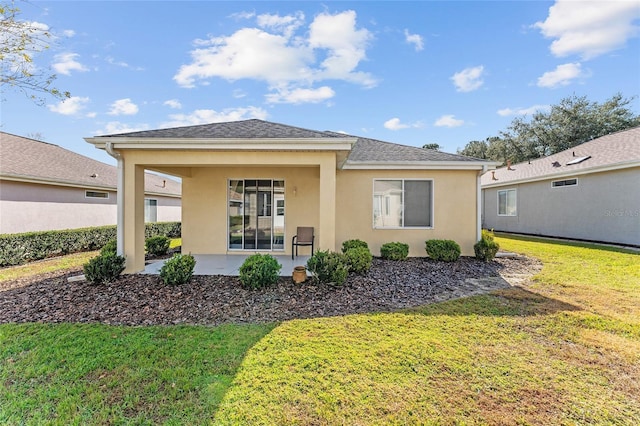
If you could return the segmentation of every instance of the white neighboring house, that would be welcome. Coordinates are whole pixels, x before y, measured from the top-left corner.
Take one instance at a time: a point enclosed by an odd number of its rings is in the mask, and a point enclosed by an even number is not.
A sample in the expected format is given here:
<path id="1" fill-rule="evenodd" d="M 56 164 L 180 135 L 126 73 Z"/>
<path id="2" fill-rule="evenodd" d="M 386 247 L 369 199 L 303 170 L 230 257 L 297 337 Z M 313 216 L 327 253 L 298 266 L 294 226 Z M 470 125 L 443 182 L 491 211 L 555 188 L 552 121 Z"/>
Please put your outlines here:
<path id="1" fill-rule="evenodd" d="M 484 174 L 481 179 L 483 198 L 483 227 L 500 231 L 629 245 L 640 246 L 640 126 L 601 137 L 556 154 L 503 168 Z"/>
<path id="2" fill-rule="evenodd" d="M 53 144 L 0 132 L 0 234 L 79 228 L 117 224 L 117 168 L 70 151 Z M 181 220 L 181 183 L 168 178 L 150 173 L 145 173 L 145 222 L 168 222 Z"/>

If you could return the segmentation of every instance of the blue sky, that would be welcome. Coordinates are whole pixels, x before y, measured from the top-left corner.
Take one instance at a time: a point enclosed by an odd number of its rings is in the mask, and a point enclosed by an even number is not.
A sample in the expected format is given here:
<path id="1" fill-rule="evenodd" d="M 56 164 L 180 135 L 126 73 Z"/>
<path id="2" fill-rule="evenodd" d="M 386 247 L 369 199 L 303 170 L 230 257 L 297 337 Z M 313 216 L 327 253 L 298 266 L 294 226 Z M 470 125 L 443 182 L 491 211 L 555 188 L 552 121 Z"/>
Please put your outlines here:
<path id="1" fill-rule="evenodd" d="M 2 131 L 24 136 L 41 134 L 44 140 L 111 164 L 114 160 L 85 142 L 82 137 L 139 130 L 256 118 L 312 129 L 339 131 L 414 146 L 438 142 L 446 152 L 454 152 L 472 140 L 482 140 L 505 129 L 516 116 L 543 109 L 573 94 L 601 102 L 618 92 L 629 98 L 640 94 L 640 3 L 636 1 L 493 1 L 403 2 L 399 1 L 175 2 L 130 1 L 126 2 L 36 2 L 17 2 L 22 18 L 47 28 L 55 35 L 50 49 L 36 56 L 34 66 L 57 73 L 56 87 L 73 94 L 64 104 L 51 97 L 40 107 L 18 92 L 5 91 L 2 101 Z M 640 114 L 640 101 L 636 98 L 631 109 Z"/>

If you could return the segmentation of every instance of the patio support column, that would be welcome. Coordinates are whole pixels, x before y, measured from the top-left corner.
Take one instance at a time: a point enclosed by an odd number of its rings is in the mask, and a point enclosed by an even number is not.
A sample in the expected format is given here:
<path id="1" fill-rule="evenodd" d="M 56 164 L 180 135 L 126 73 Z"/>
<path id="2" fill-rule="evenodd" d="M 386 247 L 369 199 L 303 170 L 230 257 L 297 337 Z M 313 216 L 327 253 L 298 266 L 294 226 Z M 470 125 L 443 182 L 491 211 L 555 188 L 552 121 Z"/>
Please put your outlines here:
<path id="1" fill-rule="evenodd" d="M 124 273 L 136 273 L 144 270 L 145 264 L 145 253 L 144 240 L 145 234 L 144 211 L 144 167 L 133 163 L 127 162 L 125 158 L 124 164 L 123 205 L 124 209 L 123 218 L 124 224 L 123 228 L 124 240 L 124 255 L 126 259 L 126 267 Z"/>
<path id="2" fill-rule="evenodd" d="M 333 251 L 336 249 L 335 242 L 336 216 L 336 158 L 334 152 L 323 157 L 320 163 L 319 206 L 320 210 L 318 240 L 318 248 L 324 250 L 329 250 Z"/>

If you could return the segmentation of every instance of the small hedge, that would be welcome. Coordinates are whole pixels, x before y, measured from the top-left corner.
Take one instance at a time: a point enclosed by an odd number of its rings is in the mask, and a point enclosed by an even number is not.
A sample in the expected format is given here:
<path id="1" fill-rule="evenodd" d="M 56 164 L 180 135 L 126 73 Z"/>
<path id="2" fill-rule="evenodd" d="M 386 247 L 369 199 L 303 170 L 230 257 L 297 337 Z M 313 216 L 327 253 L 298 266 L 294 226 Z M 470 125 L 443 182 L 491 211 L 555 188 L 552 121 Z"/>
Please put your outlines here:
<path id="1" fill-rule="evenodd" d="M 66 230 L 46 231 L 15 234 L 0 234 L 0 267 L 16 265 L 51 257 L 86 251 L 98 250 L 116 238 L 116 225 Z M 161 235 L 165 235 L 170 238 L 181 237 L 181 222 L 167 222 L 165 223 L 148 223 L 145 227 L 145 238 Z"/>
<path id="2" fill-rule="evenodd" d="M 390 242 L 382 245 L 380 250 L 382 258 L 390 260 L 403 260 L 407 258 L 409 250 L 409 245 L 404 243 L 398 242 Z"/>
<path id="3" fill-rule="evenodd" d="M 339 287 L 343 285 L 348 275 L 349 268 L 344 254 L 335 252 L 325 251 L 316 251 L 307 262 L 307 269 L 312 273 L 314 280 L 320 283 Z"/>
<path id="4" fill-rule="evenodd" d="M 452 240 L 445 240 L 433 239 L 426 241 L 425 249 L 429 257 L 435 260 L 440 261 L 452 262 L 459 259 L 461 252 L 459 244 Z"/>
<path id="5" fill-rule="evenodd" d="M 191 278 L 193 274 L 196 262 L 194 257 L 191 255 L 185 255 L 177 253 L 173 255 L 173 257 L 166 261 L 160 271 L 160 277 L 165 284 L 170 285 L 179 285 L 187 283 Z"/>
<path id="6" fill-rule="evenodd" d="M 125 258 L 114 253 L 107 252 L 95 257 L 83 266 L 83 270 L 86 280 L 92 284 L 105 284 L 115 281 L 120 274 L 125 270 Z"/>
<path id="7" fill-rule="evenodd" d="M 273 285 L 278 281 L 280 271 L 282 267 L 274 257 L 268 254 L 260 254 L 258 253 L 250 256 L 244 261 L 239 270 L 240 275 L 239 278 L 243 286 L 252 289 L 257 289 Z"/>
<path id="8" fill-rule="evenodd" d="M 153 237 L 147 238 L 145 241 L 145 249 L 147 253 L 157 256 L 166 254 L 169 248 L 170 244 L 170 239 L 163 235 L 158 235 Z"/>
<path id="9" fill-rule="evenodd" d="M 100 252 L 101 255 L 112 254 L 114 255 L 117 254 L 117 240 L 113 239 L 103 246 Z"/>
<path id="10" fill-rule="evenodd" d="M 373 256 L 372 255 L 368 248 L 360 246 L 360 247 L 351 248 L 347 250 L 344 254 L 350 273 L 351 272 L 358 274 L 364 274 L 370 270 L 372 263 Z"/>
<path id="11" fill-rule="evenodd" d="M 474 246 L 475 257 L 480 260 L 487 262 L 492 260 L 496 255 L 499 250 L 499 244 L 494 241 L 494 235 L 490 231 L 484 230 L 482 232 L 482 238 Z"/>
<path id="12" fill-rule="evenodd" d="M 363 247 L 362 248 L 369 250 L 368 244 L 364 241 L 357 239 L 351 239 L 353 240 L 348 240 L 343 242 L 342 247 L 342 253 L 345 253 L 350 249 Z"/>

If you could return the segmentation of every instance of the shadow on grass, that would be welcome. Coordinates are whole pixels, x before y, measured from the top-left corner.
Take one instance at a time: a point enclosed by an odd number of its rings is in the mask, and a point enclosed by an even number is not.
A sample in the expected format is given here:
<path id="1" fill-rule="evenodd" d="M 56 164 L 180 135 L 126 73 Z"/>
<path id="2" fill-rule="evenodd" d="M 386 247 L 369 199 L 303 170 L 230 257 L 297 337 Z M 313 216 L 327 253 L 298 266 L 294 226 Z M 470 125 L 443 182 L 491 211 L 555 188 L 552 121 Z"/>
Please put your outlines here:
<path id="1" fill-rule="evenodd" d="M 523 234 L 517 234 L 502 232 L 495 232 L 495 237 L 505 238 L 519 241 L 532 242 L 550 243 L 563 246 L 584 248 L 588 249 L 606 251 L 610 252 L 631 254 L 640 255 L 640 247 L 621 246 L 617 246 L 613 244 L 602 243 L 587 241 L 575 240 L 558 238 Z"/>

